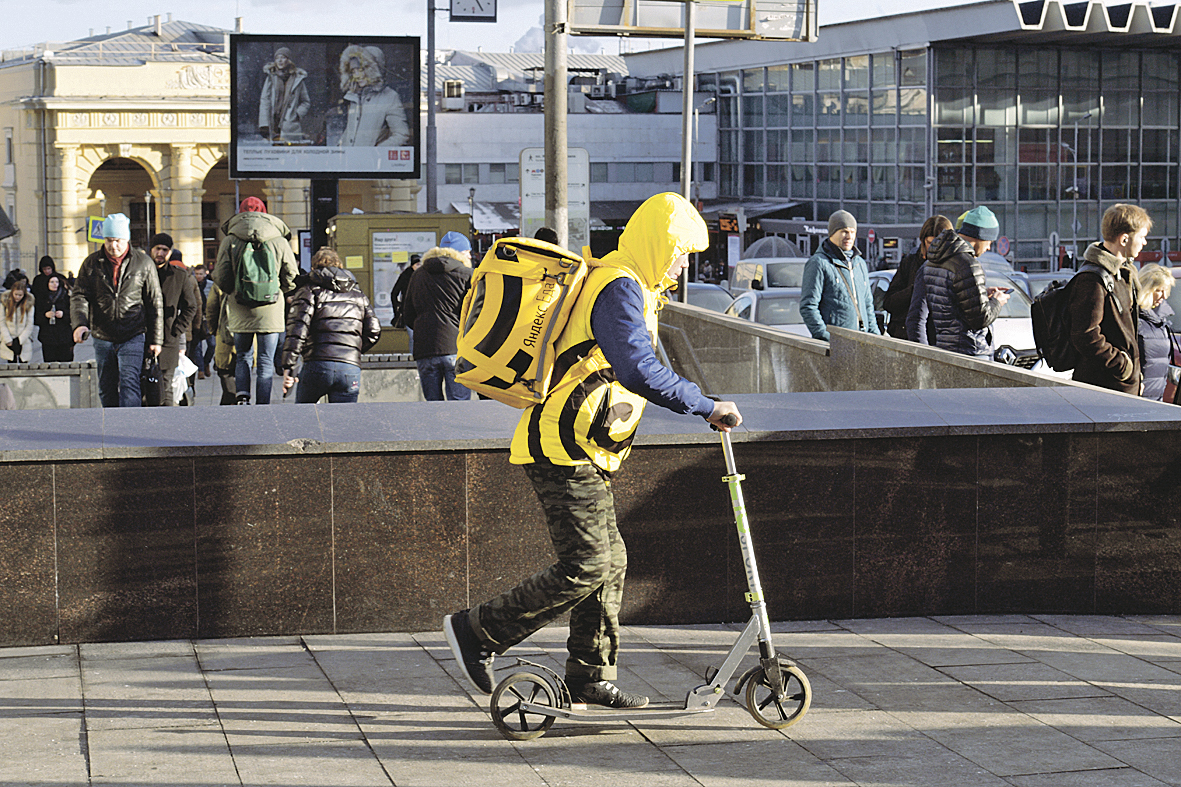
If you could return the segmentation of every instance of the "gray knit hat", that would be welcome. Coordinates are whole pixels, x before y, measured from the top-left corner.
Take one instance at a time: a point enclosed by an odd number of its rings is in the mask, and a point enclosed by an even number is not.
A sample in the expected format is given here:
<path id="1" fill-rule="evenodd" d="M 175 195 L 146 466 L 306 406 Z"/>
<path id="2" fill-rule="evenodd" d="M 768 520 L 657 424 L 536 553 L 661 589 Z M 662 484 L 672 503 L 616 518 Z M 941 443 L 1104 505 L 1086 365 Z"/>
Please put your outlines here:
<path id="1" fill-rule="evenodd" d="M 857 229 L 857 222 L 854 216 L 846 210 L 838 210 L 831 215 L 828 221 L 828 237 L 832 237 L 837 231 L 847 228 Z"/>

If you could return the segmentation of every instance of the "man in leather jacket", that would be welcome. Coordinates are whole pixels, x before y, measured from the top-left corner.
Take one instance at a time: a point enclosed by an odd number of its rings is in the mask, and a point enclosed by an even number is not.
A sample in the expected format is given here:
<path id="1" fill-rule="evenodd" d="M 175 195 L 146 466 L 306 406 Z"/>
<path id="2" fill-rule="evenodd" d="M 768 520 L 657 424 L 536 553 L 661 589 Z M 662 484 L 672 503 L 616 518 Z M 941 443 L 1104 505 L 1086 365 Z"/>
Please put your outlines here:
<path id="1" fill-rule="evenodd" d="M 83 342 L 89 333 L 93 336 L 98 375 L 100 403 L 104 407 L 141 407 L 140 376 L 146 351 L 158 357 L 163 345 L 162 294 L 156 269 L 148 255 L 130 246 L 130 220 L 125 214 L 110 214 L 103 221 L 104 246 L 83 260 L 71 296 L 71 315 L 74 326 L 73 340 L 77 344 Z"/>

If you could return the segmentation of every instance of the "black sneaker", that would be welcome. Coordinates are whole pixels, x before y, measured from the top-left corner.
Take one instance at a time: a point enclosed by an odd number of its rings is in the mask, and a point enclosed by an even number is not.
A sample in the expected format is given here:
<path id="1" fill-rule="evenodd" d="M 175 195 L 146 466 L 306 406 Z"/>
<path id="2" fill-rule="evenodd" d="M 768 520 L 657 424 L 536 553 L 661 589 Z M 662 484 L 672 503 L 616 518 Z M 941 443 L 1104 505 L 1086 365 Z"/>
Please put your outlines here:
<path id="1" fill-rule="evenodd" d="M 568 685 L 570 689 L 573 701 L 619 709 L 643 708 L 649 704 L 649 698 L 642 695 L 622 691 L 610 681 L 603 680 L 595 682 L 590 682 L 577 687 Z"/>
<path id="2" fill-rule="evenodd" d="M 249 405 L 251 404 L 249 395 L 245 394 L 238 394 L 236 400 L 236 405 Z"/>
<path id="3" fill-rule="evenodd" d="M 468 620 L 468 609 L 443 618 L 443 632 L 463 674 L 474 688 L 486 694 L 491 694 L 493 685 L 493 669 L 494 653 L 486 648 L 475 635 Z"/>

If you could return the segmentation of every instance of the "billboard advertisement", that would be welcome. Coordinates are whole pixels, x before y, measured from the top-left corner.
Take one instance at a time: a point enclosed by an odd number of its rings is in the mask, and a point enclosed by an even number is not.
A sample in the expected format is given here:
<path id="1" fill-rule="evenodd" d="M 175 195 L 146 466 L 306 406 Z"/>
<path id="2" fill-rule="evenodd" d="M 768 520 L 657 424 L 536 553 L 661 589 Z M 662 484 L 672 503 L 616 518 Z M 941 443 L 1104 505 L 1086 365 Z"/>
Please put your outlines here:
<path id="1" fill-rule="evenodd" d="M 419 37 L 266 35 L 236 34 L 230 37 L 231 93 L 231 137 L 230 160 L 231 178 L 256 179 L 279 177 L 322 179 L 414 179 L 420 177 L 419 100 Z"/>

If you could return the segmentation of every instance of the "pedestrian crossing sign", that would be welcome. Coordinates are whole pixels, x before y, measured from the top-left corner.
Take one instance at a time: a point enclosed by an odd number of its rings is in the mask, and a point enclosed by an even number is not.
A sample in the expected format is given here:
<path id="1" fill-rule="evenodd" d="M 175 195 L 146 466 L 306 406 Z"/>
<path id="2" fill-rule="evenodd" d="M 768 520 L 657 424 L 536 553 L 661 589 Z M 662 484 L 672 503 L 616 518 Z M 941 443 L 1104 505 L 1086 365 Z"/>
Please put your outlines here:
<path id="1" fill-rule="evenodd" d="M 89 242 L 104 243 L 103 230 L 103 225 L 104 217 L 99 217 L 89 216 L 87 227 L 87 238 Z"/>

